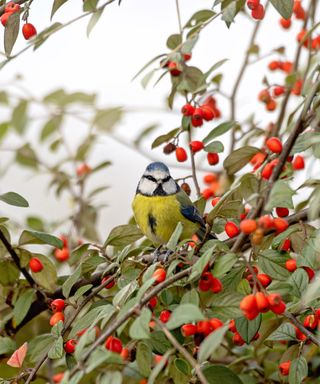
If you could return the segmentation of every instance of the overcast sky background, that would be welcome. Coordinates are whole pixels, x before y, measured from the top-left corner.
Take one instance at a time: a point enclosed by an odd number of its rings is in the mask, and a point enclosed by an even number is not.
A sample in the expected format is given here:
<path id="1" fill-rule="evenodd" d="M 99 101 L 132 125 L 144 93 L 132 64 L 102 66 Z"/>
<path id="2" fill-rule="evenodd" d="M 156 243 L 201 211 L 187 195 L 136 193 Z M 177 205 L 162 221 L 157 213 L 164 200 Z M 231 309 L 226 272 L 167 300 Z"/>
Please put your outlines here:
<path id="1" fill-rule="evenodd" d="M 174 0 L 123 0 L 120 7 L 114 4 L 107 8 L 89 38 L 86 37 L 87 18 L 50 37 L 36 52 L 30 50 L 4 68 L 0 74 L 0 87 L 6 84 L 18 74 L 23 76 L 23 86 L 36 96 L 40 97 L 57 88 L 62 87 L 69 91 L 81 91 L 98 93 L 100 106 L 123 106 L 131 111 L 126 115 L 117 132 L 120 138 L 128 142 L 143 128 L 152 123 L 159 123 L 159 129 L 155 135 L 167 132 L 179 125 L 180 115 L 165 109 L 164 101 L 169 89 L 169 78 L 165 79 L 155 87 L 142 88 L 139 81 L 131 81 L 134 74 L 151 58 L 166 51 L 166 39 L 170 34 L 179 32 Z M 106 136 L 100 142 L 90 160 L 93 165 L 103 160 L 111 160 L 113 164 L 103 175 L 105 183 L 112 186 L 101 198 L 109 207 L 101 211 L 100 232 L 103 238 L 114 225 L 126 223 L 131 215 L 131 203 L 139 177 L 150 160 L 126 146 L 121 145 Z M 221 19 L 214 22 L 202 33 L 190 64 L 197 65 L 205 71 L 214 63 L 225 58 L 230 59 L 223 67 L 224 74 L 223 89 L 229 94 L 243 57 L 254 23 L 247 17 L 241 15 L 229 30 Z M 58 200 L 51 194 L 47 194 L 46 177 L 30 177 L 31 171 L 11 168 L 2 180 L 0 192 L 12 190 L 19 192 L 27 198 L 30 204 L 27 214 L 42 214 L 54 219 L 61 217 L 69 203 L 66 199 Z M 257 92 L 262 88 L 261 81 L 269 58 L 254 65 L 245 77 L 239 96 L 238 119 L 242 119 L 254 112 L 258 113 L 262 126 L 274 115 L 266 114 L 262 105 L 256 103 Z M 284 32 L 278 25 L 279 15 L 270 7 L 258 36 L 262 55 L 271 47 L 276 48 L 284 44 L 289 45 L 288 59 L 292 59 L 295 36 L 302 24 L 297 20 L 291 32 Z M 34 0 L 29 19 L 40 31 L 49 25 L 52 1 Z M 82 0 L 69 0 L 56 14 L 53 21 L 66 22 L 81 13 Z M 180 0 L 183 24 L 196 11 L 211 6 L 213 1 Z M 175 158 L 166 158 L 159 149 L 151 155 L 169 164 L 175 177 L 184 176 L 187 172 L 174 168 Z M 83 132 L 81 128 L 73 124 L 64 128 L 72 146 Z M 27 210 L 5 207 L 2 213 L 11 215 L 19 219 Z M 229 111 L 227 102 L 220 97 L 217 103 L 221 106 L 224 120 L 229 120 Z M 200 137 L 205 135 L 214 125 L 209 123 L 200 133 Z M 21 35 L 15 50 L 24 47 L 25 43 Z M 0 153 L 0 166 L 6 163 L 6 153 Z M 181 98 L 175 105 L 177 111 L 183 103 Z M 143 145 L 147 151 L 150 147 L 151 139 Z M 42 148 L 37 148 L 41 155 Z M 100 182 L 96 177 L 94 183 Z"/>

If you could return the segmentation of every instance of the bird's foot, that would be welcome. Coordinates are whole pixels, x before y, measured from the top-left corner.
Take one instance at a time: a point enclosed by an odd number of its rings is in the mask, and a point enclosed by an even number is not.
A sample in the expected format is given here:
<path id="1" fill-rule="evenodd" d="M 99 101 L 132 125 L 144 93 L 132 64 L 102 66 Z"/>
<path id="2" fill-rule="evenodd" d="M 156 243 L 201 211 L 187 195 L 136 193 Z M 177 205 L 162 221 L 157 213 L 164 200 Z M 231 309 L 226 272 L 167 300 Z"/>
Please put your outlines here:
<path id="1" fill-rule="evenodd" d="M 153 262 L 157 262 L 166 263 L 168 260 L 170 256 L 173 252 L 170 250 L 169 249 L 165 250 L 161 250 L 160 247 L 156 249 L 153 254 L 154 257 Z"/>

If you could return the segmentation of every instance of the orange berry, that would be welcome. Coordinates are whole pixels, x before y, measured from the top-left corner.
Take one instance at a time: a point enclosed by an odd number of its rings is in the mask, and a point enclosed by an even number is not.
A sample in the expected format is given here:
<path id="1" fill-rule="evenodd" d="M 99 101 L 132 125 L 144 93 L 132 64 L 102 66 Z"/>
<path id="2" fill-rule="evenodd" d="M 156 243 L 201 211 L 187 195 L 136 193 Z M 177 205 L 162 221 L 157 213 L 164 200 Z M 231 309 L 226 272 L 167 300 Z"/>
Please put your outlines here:
<path id="1" fill-rule="evenodd" d="M 120 355 L 123 360 L 127 360 L 129 356 L 129 350 L 126 348 L 122 348 Z"/>
<path id="2" fill-rule="evenodd" d="M 237 331 L 235 323 L 235 320 L 233 319 L 231 319 L 229 323 L 229 327 L 228 325 L 229 332 L 230 331 L 234 333 L 238 332 Z"/>
<path id="3" fill-rule="evenodd" d="M 201 105 L 200 108 L 202 112 L 202 116 L 205 121 L 210 121 L 215 117 L 215 113 L 214 110 L 207 105 Z"/>
<path id="4" fill-rule="evenodd" d="M 258 225 L 265 229 L 272 229 L 274 226 L 273 222 L 273 218 L 272 217 L 268 215 L 264 215 L 258 219 Z"/>
<path id="5" fill-rule="evenodd" d="M 259 6 L 260 2 L 260 0 L 248 0 L 247 3 L 247 5 L 250 10 L 254 10 L 255 9 Z"/>
<path id="6" fill-rule="evenodd" d="M 286 376 L 290 375 L 289 374 L 290 367 L 291 363 L 291 361 L 287 361 L 282 363 L 279 365 L 279 368 L 281 375 Z"/>
<path id="7" fill-rule="evenodd" d="M 187 160 L 187 154 L 184 148 L 180 147 L 177 147 L 175 151 L 177 161 L 179 162 L 183 162 Z"/>
<path id="8" fill-rule="evenodd" d="M 251 234 L 253 232 L 257 229 L 257 224 L 255 220 L 251 219 L 245 219 L 241 221 L 240 225 L 240 229 L 243 233 L 247 234 Z"/>
<path id="9" fill-rule="evenodd" d="M 202 197 L 206 200 L 207 200 L 213 196 L 214 194 L 214 193 L 211 188 L 205 188 L 201 193 Z"/>
<path id="10" fill-rule="evenodd" d="M 64 376 L 64 374 L 65 373 L 61 372 L 56 374 L 52 377 L 54 383 L 57 384 L 59 384 L 62 380 Z"/>
<path id="11" fill-rule="evenodd" d="M 269 150 L 274 153 L 281 153 L 283 148 L 282 144 L 279 138 L 275 137 L 270 137 L 266 142 L 266 144 Z"/>
<path id="12" fill-rule="evenodd" d="M 55 313 L 50 317 L 50 321 L 49 322 L 51 326 L 53 326 L 60 321 L 64 322 L 64 314 L 61 312 L 57 312 Z"/>
<path id="13" fill-rule="evenodd" d="M 197 326 L 193 324 L 186 324 L 181 327 L 181 333 L 184 337 L 188 337 L 194 335 L 197 331 Z"/>
<path id="14" fill-rule="evenodd" d="M 259 281 L 260 281 L 261 285 L 265 288 L 271 284 L 272 280 L 272 279 L 269 275 L 265 274 L 260 273 L 262 274 L 257 274 L 256 276 Z"/>
<path id="15" fill-rule="evenodd" d="M 257 303 L 256 298 L 253 294 L 249 294 L 242 299 L 240 303 L 240 309 L 245 312 L 253 312 L 257 311 Z"/>
<path id="16" fill-rule="evenodd" d="M 212 174 L 206 174 L 203 178 L 204 183 L 207 184 L 211 184 L 213 182 L 217 181 L 218 178 L 216 174 L 214 173 L 210 173 Z"/>
<path id="17" fill-rule="evenodd" d="M 282 28 L 287 29 L 289 29 L 291 26 L 291 19 L 289 19 L 281 18 L 279 21 L 279 22 L 282 27 Z"/>
<path id="18" fill-rule="evenodd" d="M 268 89 L 263 89 L 265 90 L 260 91 L 258 95 L 259 102 L 260 101 L 264 103 L 266 103 L 270 101 L 271 97 L 269 92 Z"/>
<path id="19" fill-rule="evenodd" d="M 222 327 L 224 324 L 220 319 L 216 318 L 212 318 L 209 320 L 213 329 L 214 330 L 215 330 Z"/>
<path id="20" fill-rule="evenodd" d="M 268 68 L 272 71 L 274 71 L 280 68 L 279 61 L 272 61 L 268 64 Z"/>
<path id="21" fill-rule="evenodd" d="M 294 158 L 294 159 L 292 163 L 293 169 L 296 170 L 300 170 L 304 169 L 305 165 L 304 158 L 302 156 L 298 155 Z"/>
<path id="22" fill-rule="evenodd" d="M 269 309 L 269 302 L 267 298 L 263 292 L 257 292 L 255 296 L 256 298 L 257 308 L 260 313 L 264 313 L 268 311 Z"/>
<path id="23" fill-rule="evenodd" d="M 161 268 L 156 269 L 152 276 L 155 280 L 156 283 L 160 283 L 164 281 L 166 278 L 166 273 L 165 269 Z"/>
<path id="24" fill-rule="evenodd" d="M 76 172 L 78 177 L 84 176 L 85 175 L 91 172 L 92 170 L 92 169 L 88 164 L 84 163 L 85 164 L 81 164 L 78 168 L 77 166 Z"/>
<path id="25" fill-rule="evenodd" d="M 19 7 L 21 6 L 13 1 L 11 1 L 7 3 L 5 7 L 5 12 L 7 13 L 11 13 L 11 14 L 19 11 L 21 7 Z"/>
<path id="26" fill-rule="evenodd" d="M 60 250 L 61 249 L 56 249 L 54 253 L 55 258 L 60 262 L 67 261 L 69 259 L 70 255 L 69 249 L 65 247 Z"/>
<path id="27" fill-rule="evenodd" d="M 273 223 L 277 233 L 279 234 L 280 233 L 286 230 L 289 226 L 289 224 L 287 220 L 282 218 L 274 218 Z"/>
<path id="28" fill-rule="evenodd" d="M 209 320 L 202 320 L 204 321 L 199 321 L 196 326 L 197 326 L 197 333 L 202 333 L 204 336 L 208 336 L 213 330 L 213 328 Z"/>
<path id="29" fill-rule="evenodd" d="M 275 110 L 277 106 L 276 102 L 274 102 L 276 101 L 272 99 L 266 104 L 266 108 L 268 112 L 269 111 L 271 112 Z"/>
<path id="30" fill-rule="evenodd" d="M 276 86 L 273 90 L 273 95 L 274 97 L 278 97 L 284 94 L 285 92 L 285 88 L 282 86 Z"/>

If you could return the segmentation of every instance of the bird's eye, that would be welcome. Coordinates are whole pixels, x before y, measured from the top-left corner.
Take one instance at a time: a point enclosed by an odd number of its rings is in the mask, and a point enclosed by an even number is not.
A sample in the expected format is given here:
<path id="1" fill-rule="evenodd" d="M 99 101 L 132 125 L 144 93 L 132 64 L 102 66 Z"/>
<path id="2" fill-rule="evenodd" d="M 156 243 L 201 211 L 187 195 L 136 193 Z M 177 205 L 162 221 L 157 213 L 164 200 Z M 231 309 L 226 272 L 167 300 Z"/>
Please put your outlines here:
<path id="1" fill-rule="evenodd" d="M 143 177 L 153 182 L 157 182 L 157 181 L 153 176 L 149 175 L 146 175 Z"/>
<path id="2" fill-rule="evenodd" d="M 164 183 L 169 181 L 171 177 L 169 176 L 168 176 L 161 181 Z"/>

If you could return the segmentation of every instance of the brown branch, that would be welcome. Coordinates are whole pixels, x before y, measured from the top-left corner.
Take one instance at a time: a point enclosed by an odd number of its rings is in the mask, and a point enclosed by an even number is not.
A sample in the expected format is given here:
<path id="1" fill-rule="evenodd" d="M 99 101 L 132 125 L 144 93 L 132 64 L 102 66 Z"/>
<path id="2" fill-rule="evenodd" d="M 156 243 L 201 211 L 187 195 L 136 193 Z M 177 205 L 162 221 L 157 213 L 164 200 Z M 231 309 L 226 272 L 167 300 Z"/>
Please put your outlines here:
<path id="1" fill-rule="evenodd" d="M 192 171 L 192 176 L 194 184 L 196 189 L 198 199 L 201 195 L 200 188 L 197 178 L 195 162 L 195 156 L 193 152 L 189 146 L 190 150 L 190 152 Z M 189 127 L 188 132 L 188 137 L 189 143 L 190 143 L 192 139 L 191 132 L 191 127 Z"/>
<path id="2" fill-rule="evenodd" d="M 285 311 L 283 315 L 291 321 L 302 333 L 310 339 L 313 343 L 319 347 L 320 347 L 320 340 L 311 332 L 303 326 L 304 325 L 300 323 L 293 314 L 287 311 Z"/>
<path id="3" fill-rule="evenodd" d="M 198 377 L 200 382 L 203 384 L 208 384 L 208 382 L 203 373 L 200 366 L 190 353 L 188 352 L 186 348 L 183 347 L 165 325 L 165 324 L 155 317 L 154 320 L 158 326 L 163 332 L 167 338 L 176 350 L 180 352 L 190 364 L 192 366 Z"/>

